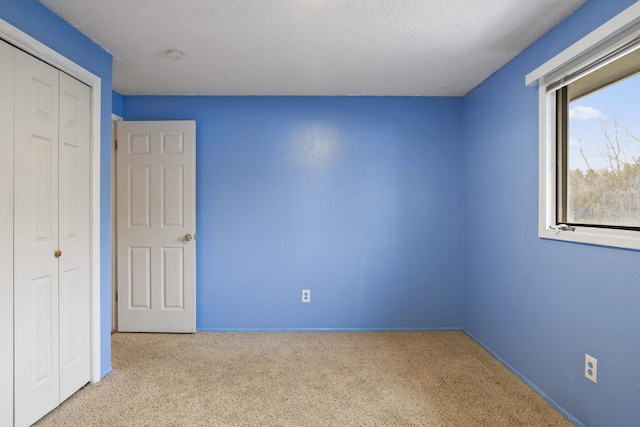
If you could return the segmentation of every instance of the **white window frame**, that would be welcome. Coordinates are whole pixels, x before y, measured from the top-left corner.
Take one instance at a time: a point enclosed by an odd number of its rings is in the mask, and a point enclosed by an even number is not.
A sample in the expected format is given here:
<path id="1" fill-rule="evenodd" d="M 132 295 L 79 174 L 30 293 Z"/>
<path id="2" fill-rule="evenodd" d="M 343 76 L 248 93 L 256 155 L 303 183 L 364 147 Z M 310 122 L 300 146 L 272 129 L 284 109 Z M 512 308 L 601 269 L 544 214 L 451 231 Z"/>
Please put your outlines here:
<path id="1" fill-rule="evenodd" d="M 635 40 L 640 40 L 640 2 L 637 2 L 527 75 L 524 82 L 529 86 L 539 85 L 539 209 L 538 234 L 541 238 L 640 250 L 640 231 L 618 229 L 577 226 L 573 229 L 559 230 L 557 221 L 556 190 L 556 91 L 560 86 L 568 84 L 572 75 Z"/>

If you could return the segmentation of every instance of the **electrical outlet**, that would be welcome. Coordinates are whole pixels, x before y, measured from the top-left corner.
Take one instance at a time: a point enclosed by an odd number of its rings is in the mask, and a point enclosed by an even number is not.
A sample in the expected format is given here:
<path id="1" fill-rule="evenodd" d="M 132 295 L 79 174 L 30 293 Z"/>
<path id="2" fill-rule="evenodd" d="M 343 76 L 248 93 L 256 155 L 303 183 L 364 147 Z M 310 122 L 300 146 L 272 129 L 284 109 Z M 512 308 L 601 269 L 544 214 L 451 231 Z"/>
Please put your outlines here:
<path id="1" fill-rule="evenodd" d="M 305 303 L 310 303 L 310 290 L 302 290 L 302 302 Z"/>
<path id="2" fill-rule="evenodd" d="M 593 357 L 585 353 L 585 377 L 595 383 L 597 383 L 597 366 L 598 360 Z"/>

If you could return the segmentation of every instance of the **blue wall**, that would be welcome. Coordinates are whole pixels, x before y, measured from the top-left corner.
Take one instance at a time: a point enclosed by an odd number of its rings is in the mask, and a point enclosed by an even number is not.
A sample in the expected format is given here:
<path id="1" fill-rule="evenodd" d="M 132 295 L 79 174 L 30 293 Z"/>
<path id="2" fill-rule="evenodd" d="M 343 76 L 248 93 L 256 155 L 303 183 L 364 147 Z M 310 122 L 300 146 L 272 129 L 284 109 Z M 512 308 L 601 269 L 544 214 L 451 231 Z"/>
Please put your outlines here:
<path id="1" fill-rule="evenodd" d="M 111 328 L 110 301 L 110 209 L 109 203 L 110 181 L 110 131 L 112 100 L 112 57 L 79 32 L 67 24 L 35 0 L 0 0 L 0 18 L 8 22 L 101 78 L 101 132 L 101 139 L 103 143 L 101 147 L 101 209 L 100 213 L 101 223 L 100 235 L 101 239 L 101 354 L 102 362 L 101 371 L 103 376 L 111 371 L 111 351 L 110 332 Z"/>
<path id="2" fill-rule="evenodd" d="M 197 123 L 197 329 L 201 330 L 236 330 L 461 328 L 462 320 L 462 193 L 461 98 L 259 97 L 124 97 L 124 118 L 128 120 L 196 119 Z M 302 304 L 301 289 L 311 289 L 312 303 Z"/>
<path id="3" fill-rule="evenodd" d="M 592 0 L 465 97 L 463 115 L 465 224 L 464 329 L 532 383 L 558 405 L 589 426 L 638 426 L 640 422 L 640 260 L 639 252 L 537 239 L 538 195 L 538 107 L 537 88 L 524 86 L 525 75 L 634 2 L 627 0 Z M 585 352 L 599 359 L 598 385 L 585 379 L 583 369 Z"/>
<path id="4" fill-rule="evenodd" d="M 124 99 L 122 95 L 115 91 L 113 91 L 112 94 L 112 113 L 121 117 L 123 116 L 123 99 Z"/>

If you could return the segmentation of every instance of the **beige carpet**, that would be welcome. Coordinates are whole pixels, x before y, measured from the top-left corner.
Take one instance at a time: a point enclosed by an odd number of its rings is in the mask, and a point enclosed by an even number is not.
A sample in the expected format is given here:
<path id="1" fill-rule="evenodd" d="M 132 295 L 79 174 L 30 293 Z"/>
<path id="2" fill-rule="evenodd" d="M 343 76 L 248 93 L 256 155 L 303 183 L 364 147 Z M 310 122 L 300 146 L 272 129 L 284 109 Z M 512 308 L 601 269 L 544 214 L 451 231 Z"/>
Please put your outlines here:
<path id="1" fill-rule="evenodd" d="M 140 334 L 113 334 L 113 372 L 100 382 L 84 388 L 39 422 L 37 426 L 457 426 L 568 426 L 572 425 L 541 398 L 462 332 L 317 333 L 199 333 L 190 335 Z"/>

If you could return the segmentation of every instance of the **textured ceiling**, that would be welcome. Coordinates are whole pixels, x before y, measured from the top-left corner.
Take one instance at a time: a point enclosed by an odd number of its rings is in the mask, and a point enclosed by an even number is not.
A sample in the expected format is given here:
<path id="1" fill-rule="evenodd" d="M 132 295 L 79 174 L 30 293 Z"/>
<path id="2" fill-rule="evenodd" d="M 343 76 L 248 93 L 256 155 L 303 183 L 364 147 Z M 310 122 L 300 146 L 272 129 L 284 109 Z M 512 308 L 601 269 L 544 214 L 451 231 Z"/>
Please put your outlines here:
<path id="1" fill-rule="evenodd" d="M 459 96 L 467 93 L 585 2 L 580 0 L 201 0 L 39 0 L 47 7 L 104 48 L 113 55 L 113 88 L 126 95 L 385 95 Z M 179 60 L 168 58 L 166 51 L 172 48 L 184 51 L 184 57 Z"/>

